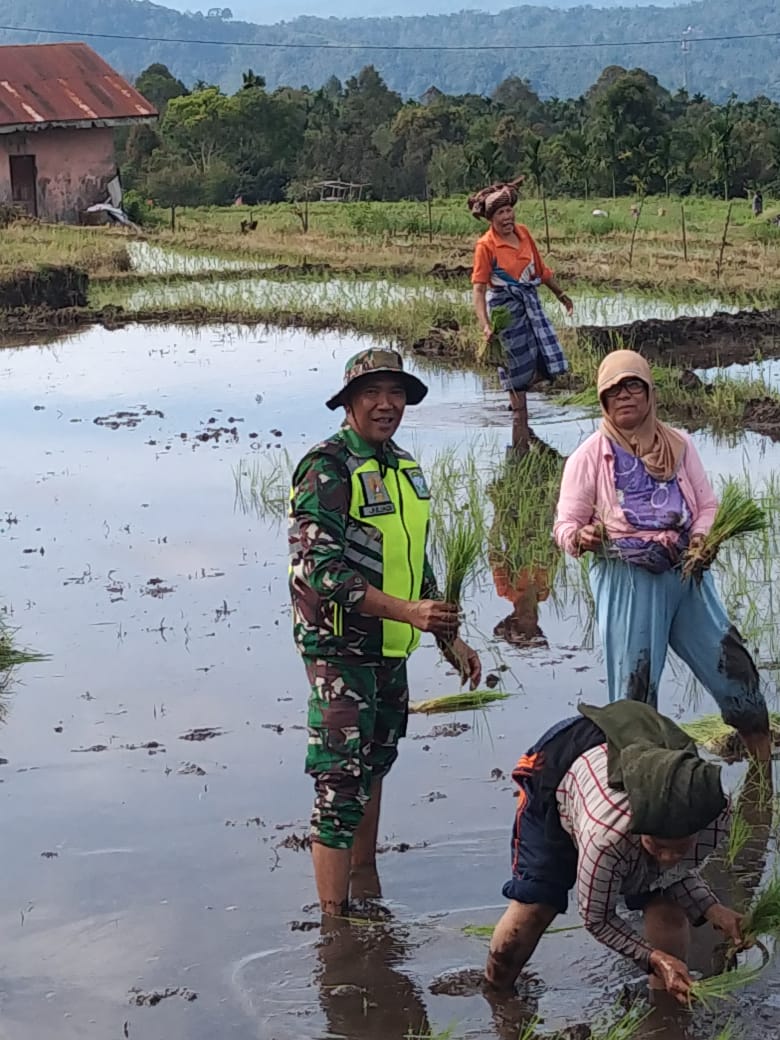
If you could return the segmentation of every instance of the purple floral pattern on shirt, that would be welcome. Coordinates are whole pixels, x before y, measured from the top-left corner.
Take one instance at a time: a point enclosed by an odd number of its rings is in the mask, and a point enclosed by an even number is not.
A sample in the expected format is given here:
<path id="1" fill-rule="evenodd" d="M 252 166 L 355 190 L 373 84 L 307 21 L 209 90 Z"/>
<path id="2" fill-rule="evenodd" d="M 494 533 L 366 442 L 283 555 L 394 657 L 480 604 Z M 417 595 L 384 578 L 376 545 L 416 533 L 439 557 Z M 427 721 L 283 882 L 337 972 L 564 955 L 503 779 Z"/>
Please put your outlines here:
<path id="1" fill-rule="evenodd" d="M 614 456 L 614 471 L 617 500 L 629 524 L 641 531 L 673 531 L 678 533 L 677 549 L 671 549 L 659 543 L 631 537 L 616 539 L 611 544 L 613 555 L 657 573 L 668 570 L 676 564 L 680 551 L 687 545 L 692 518 L 676 477 L 665 481 L 654 478 L 649 474 L 643 462 L 616 444 L 611 443 Z"/>

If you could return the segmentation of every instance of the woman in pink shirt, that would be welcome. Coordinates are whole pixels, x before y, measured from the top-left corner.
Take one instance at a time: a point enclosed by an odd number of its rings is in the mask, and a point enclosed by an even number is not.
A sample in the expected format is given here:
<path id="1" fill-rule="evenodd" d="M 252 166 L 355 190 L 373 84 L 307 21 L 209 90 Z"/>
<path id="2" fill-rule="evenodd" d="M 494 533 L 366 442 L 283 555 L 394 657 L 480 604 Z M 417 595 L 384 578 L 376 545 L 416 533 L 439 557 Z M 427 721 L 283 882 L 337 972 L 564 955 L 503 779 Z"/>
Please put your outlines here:
<path id="1" fill-rule="evenodd" d="M 718 503 L 690 436 L 657 420 L 655 389 L 649 365 L 637 352 L 621 350 L 608 354 L 600 366 L 597 385 L 603 416 L 601 427 L 568 458 L 564 471 L 553 533 L 559 546 L 575 557 L 590 552 L 589 574 L 606 665 L 610 701 L 626 698 L 644 701 L 656 708 L 658 688 L 669 647 L 686 663 L 719 704 L 725 723 L 736 727 L 749 751 L 766 760 L 770 755 L 768 715 L 756 667 L 739 633 L 729 620 L 709 571 L 700 582 L 682 578 L 680 564 L 685 549 L 701 540 L 710 529 Z"/>

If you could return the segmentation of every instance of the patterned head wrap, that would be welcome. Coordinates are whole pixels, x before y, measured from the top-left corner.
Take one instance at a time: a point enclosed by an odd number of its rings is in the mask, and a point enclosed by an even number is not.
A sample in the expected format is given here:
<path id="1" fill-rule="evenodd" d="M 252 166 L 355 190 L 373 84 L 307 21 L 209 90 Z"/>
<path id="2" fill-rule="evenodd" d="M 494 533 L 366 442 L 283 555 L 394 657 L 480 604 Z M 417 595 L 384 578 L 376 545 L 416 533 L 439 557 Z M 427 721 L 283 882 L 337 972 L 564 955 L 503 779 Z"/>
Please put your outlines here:
<path id="1" fill-rule="evenodd" d="M 518 188 L 525 178 L 521 177 L 511 182 L 493 184 L 471 195 L 468 200 L 469 210 L 476 219 L 482 219 L 491 220 L 496 211 L 504 206 L 514 206 L 518 199 Z"/>

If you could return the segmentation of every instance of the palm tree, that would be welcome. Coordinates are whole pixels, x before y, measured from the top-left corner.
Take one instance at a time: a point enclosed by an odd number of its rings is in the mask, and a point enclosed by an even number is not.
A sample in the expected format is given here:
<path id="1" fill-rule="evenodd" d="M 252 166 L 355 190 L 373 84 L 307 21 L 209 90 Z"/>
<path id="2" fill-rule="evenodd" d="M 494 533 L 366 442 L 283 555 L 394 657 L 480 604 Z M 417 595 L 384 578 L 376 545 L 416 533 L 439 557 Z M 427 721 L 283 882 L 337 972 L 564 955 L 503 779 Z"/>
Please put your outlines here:
<path id="1" fill-rule="evenodd" d="M 250 67 L 247 71 L 242 73 L 242 90 L 255 89 L 264 89 L 267 83 L 264 76 L 255 74 L 253 70 Z"/>

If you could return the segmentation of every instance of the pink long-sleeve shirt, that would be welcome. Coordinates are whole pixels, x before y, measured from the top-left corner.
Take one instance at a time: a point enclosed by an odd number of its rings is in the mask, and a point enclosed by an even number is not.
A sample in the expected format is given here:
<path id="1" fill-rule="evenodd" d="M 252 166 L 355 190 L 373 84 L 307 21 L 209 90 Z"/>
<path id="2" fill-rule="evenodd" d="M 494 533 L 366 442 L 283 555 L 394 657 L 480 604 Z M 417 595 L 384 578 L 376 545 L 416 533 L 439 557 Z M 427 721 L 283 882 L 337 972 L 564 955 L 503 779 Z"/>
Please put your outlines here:
<path id="1" fill-rule="evenodd" d="M 585 440 L 567 460 L 564 470 L 553 532 L 556 541 L 561 548 L 572 555 L 578 555 L 577 534 L 583 526 L 593 523 L 604 524 L 609 540 L 632 537 L 658 542 L 671 546 L 677 543 L 678 531 L 639 531 L 630 524 L 618 502 L 615 483 L 614 454 L 609 439 L 598 431 Z M 686 447 L 677 472 L 678 485 L 692 516 L 690 535 L 708 534 L 718 507 L 718 503 L 693 442 L 687 433 L 679 431 L 686 441 Z"/>

